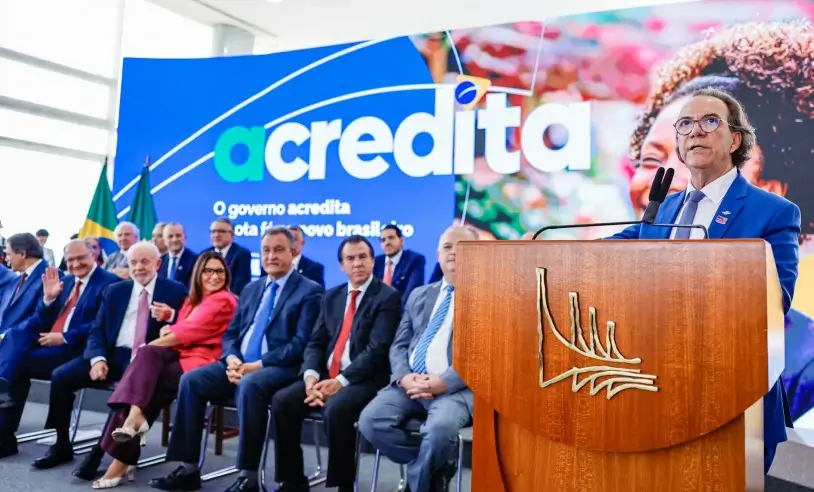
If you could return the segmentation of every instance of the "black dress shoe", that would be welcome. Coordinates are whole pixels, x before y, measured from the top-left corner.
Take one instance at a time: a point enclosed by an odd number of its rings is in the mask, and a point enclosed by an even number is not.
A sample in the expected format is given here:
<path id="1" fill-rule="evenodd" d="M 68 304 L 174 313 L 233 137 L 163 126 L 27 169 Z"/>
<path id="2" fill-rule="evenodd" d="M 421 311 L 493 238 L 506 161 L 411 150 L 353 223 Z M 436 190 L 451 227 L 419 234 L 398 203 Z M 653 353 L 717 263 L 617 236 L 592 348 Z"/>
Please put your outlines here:
<path id="1" fill-rule="evenodd" d="M 303 483 L 299 483 L 287 482 L 289 483 L 284 483 L 278 488 L 273 492 L 307 492 L 311 489 L 307 482 Z"/>
<path id="2" fill-rule="evenodd" d="M 267 492 L 265 487 L 261 487 L 257 481 L 252 481 L 245 477 L 240 477 L 224 492 Z"/>
<path id="3" fill-rule="evenodd" d="M 9 394 L 10 386 L 9 381 L 3 378 L 0 378 L 0 408 L 8 408 L 14 406 L 14 403 L 11 398 Z"/>
<path id="4" fill-rule="evenodd" d="M 184 466 L 180 466 L 164 477 L 157 478 L 150 480 L 149 485 L 156 489 L 167 491 L 196 491 L 201 489 L 201 477 L 199 469 L 190 473 L 185 471 Z"/>
<path id="5" fill-rule="evenodd" d="M 103 471 L 99 470 L 104 454 L 101 449 L 94 446 L 90 453 L 88 453 L 79 465 L 72 471 L 72 475 L 77 478 L 87 481 L 91 481 L 103 475 Z"/>
<path id="6" fill-rule="evenodd" d="M 456 471 L 456 467 L 452 465 L 448 464 L 433 475 L 431 479 L 430 488 L 431 492 L 449 492 L 450 488 L 449 486 L 451 480 L 454 476 Z"/>
<path id="7" fill-rule="evenodd" d="M 32 467 L 42 470 L 53 468 L 62 464 L 71 462 L 73 459 L 73 450 L 71 446 L 57 445 L 56 444 L 49 447 L 49 448 L 45 455 L 37 459 L 32 463 Z"/>

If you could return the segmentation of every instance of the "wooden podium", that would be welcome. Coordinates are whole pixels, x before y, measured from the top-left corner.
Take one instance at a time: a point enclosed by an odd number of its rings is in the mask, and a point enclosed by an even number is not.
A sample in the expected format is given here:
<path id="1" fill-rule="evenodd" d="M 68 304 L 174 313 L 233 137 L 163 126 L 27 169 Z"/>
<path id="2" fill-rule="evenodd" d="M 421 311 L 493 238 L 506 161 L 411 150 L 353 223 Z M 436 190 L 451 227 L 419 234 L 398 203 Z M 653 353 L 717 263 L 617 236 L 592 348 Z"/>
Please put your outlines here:
<path id="1" fill-rule="evenodd" d="M 679 492 L 764 490 L 762 399 L 780 375 L 784 365 L 784 319 L 780 286 L 770 246 L 762 240 L 710 240 L 702 241 L 477 241 L 458 244 L 455 310 L 454 367 L 475 393 L 472 492 Z"/>

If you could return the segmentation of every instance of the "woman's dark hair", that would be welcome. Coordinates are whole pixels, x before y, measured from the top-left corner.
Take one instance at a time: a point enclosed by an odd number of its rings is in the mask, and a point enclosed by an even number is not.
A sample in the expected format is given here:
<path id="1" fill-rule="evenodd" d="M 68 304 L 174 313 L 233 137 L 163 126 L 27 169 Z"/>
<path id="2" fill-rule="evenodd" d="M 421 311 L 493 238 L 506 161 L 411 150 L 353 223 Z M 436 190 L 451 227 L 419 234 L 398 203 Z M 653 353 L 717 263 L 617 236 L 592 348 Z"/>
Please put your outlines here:
<path id="1" fill-rule="evenodd" d="M 203 272 L 209 260 L 215 259 L 219 261 L 223 267 L 225 272 L 224 281 L 224 290 L 230 291 L 231 274 L 227 264 L 224 258 L 220 253 L 213 251 L 205 251 L 200 255 L 193 268 L 191 279 L 191 285 L 189 299 L 191 305 L 196 306 L 200 304 L 203 298 Z"/>
<path id="2" fill-rule="evenodd" d="M 814 195 L 807 186 L 814 171 L 811 158 L 814 152 L 814 86 L 811 82 L 811 68 L 814 64 L 814 25 L 806 21 L 742 22 L 717 32 L 705 39 L 682 48 L 657 70 L 654 83 L 637 128 L 631 138 L 630 155 L 634 163 L 640 162 L 642 145 L 656 118 L 665 106 L 678 99 L 702 89 L 718 89 L 728 92 L 738 100 L 748 113 L 755 130 L 757 144 L 763 156 L 759 179 L 766 181 L 776 180 L 785 186 L 785 197 L 799 206 L 802 213 L 802 229 L 805 234 L 814 234 Z"/>

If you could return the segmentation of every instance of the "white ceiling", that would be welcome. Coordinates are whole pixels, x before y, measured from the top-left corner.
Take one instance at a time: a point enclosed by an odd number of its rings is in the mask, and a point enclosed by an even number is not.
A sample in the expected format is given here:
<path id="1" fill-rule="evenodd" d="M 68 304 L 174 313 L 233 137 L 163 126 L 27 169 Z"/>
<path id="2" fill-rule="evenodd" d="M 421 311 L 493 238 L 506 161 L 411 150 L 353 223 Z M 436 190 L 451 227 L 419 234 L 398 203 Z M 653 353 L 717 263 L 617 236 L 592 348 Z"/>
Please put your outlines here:
<path id="1" fill-rule="evenodd" d="M 393 36 L 440 31 L 447 29 L 474 27 L 507 22 L 543 20 L 559 16 L 595 11 L 651 5 L 692 1 L 697 0 L 569 0 L 563 1 L 541 0 L 368 0 L 151 0 L 176 12 L 208 24 L 224 23 L 241 26 L 255 33 L 258 52 L 268 52 L 383 38 Z"/>

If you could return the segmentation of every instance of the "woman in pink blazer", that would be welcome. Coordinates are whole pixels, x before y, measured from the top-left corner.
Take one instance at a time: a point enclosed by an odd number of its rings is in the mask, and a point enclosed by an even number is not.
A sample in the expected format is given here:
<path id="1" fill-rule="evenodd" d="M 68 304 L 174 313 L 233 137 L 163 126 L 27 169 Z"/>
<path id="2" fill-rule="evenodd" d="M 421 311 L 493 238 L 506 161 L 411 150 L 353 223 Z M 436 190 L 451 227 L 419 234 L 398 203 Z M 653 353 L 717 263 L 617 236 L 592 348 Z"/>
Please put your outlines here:
<path id="1" fill-rule="evenodd" d="M 151 424 L 158 416 L 161 410 L 175 399 L 181 377 L 185 372 L 218 361 L 222 352 L 222 338 L 236 310 L 238 299 L 229 291 L 230 273 L 224 258 L 218 253 L 212 251 L 201 254 L 193 269 L 190 294 L 177 316 L 175 323 L 162 329 L 160 338 L 136 350 L 132 361 L 108 402 L 112 410 L 110 421 L 102 436 L 101 448 L 114 458 L 103 478 L 93 482 L 93 489 L 111 488 L 120 485 L 124 478 L 132 481 L 143 443 Z M 167 321 L 175 314 L 169 307 L 160 303 L 153 303 L 152 314 L 158 320 Z"/>

